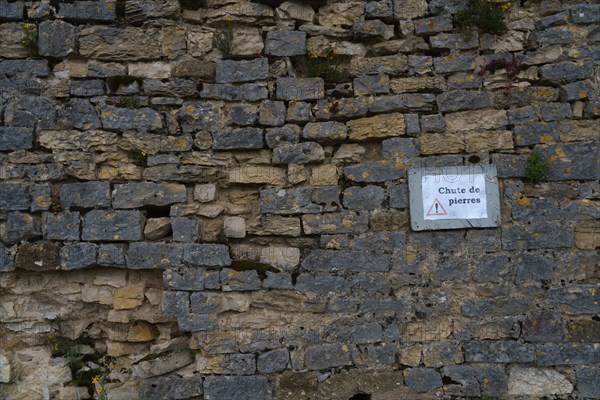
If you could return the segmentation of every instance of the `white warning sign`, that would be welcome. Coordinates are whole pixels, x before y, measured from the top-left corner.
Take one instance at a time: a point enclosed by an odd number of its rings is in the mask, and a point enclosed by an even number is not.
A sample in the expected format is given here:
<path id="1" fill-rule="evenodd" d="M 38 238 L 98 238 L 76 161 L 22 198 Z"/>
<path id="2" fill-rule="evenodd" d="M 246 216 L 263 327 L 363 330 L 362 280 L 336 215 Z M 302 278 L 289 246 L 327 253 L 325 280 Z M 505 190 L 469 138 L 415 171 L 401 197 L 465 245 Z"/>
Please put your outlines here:
<path id="1" fill-rule="evenodd" d="M 424 218 L 426 220 L 455 219 L 473 219 L 488 218 L 487 211 L 485 179 L 485 174 L 469 174 L 465 175 L 422 175 L 422 187 Z"/>

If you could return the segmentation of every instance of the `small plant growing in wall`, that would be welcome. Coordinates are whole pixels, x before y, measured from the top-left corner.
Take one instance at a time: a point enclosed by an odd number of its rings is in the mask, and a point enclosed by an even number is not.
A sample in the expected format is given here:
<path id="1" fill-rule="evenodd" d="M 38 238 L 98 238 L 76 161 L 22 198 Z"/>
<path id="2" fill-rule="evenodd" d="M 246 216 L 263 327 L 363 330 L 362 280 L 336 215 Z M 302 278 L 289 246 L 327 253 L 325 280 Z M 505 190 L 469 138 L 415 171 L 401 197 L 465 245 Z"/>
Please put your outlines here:
<path id="1" fill-rule="evenodd" d="M 322 78 L 329 87 L 331 87 L 335 84 L 344 82 L 348 77 L 342 67 L 343 57 L 338 55 L 330 48 L 329 48 L 320 55 L 312 53 L 307 56 L 301 56 L 296 58 L 294 64 L 300 75 L 311 78 Z"/>
<path id="2" fill-rule="evenodd" d="M 145 167 L 147 166 L 147 162 L 148 154 L 143 150 L 136 148 L 128 150 L 128 155 L 131 160 L 133 164 L 140 166 Z"/>
<path id="3" fill-rule="evenodd" d="M 119 98 L 119 102 L 118 105 L 123 108 L 130 108 L 137 109 L 141 108 L 140 100 L 131 96 L 124 96 Z"/>
<path id="4" fill-rule="evenodd" d="M 212 42 L 213 48 L 217 49 L 221 52 L 224 57 L 229 57 L 231 54 L 233 49 L 234 31 L 234 27 L 231 21 L 227 21 L 220 25 L 217 30 L 213 35 Z"/>
<path id="5" fill-rule="evenodd" d="M 525 174 L 527 179 L 531 182 L 535 184 L 539 184 L 547 178 L 549 174 L 551 165 L 549 160 L 541 153 L 539 149 L 535 149 L 529 157 L 527 161 Z"/>
<path id="6" fill-rule="evenodd" d="M 495 2 L 484 0 L 468 0 L 466 8 L 456 13 L 454 19 L 455 24 L 468 34 L 473 30 L 477 30 L 481 33 L 500 34 L 508 30 L 504 21 L 505 16 L 505 12 L 510 6 L 510 2 L 504 3 Z"/>
<path id="7" fill-rule="evenodd" d="M 506 84 L 504 92 L 505 95 L 508 95 L 511 87 L 514 80 L 521 71 L 521 66 L 518 58 L 512 53 L 510 58 L 504 57 L 497 59 L 491 61 L 481 66 L 480 70 L 478 72 L 478 76 L 484 76 L 486 71 L 493 72 L 498 69 L 504 69 L 506 73 Z"/>
<path id="8" fill-rule="evenodd" d="M 26 49 L 29 56 L 37 56 L 37 39 L 35 26 L 26 22 L 23 26 L 24 36 L 21 41 L 21 45 Z"/>

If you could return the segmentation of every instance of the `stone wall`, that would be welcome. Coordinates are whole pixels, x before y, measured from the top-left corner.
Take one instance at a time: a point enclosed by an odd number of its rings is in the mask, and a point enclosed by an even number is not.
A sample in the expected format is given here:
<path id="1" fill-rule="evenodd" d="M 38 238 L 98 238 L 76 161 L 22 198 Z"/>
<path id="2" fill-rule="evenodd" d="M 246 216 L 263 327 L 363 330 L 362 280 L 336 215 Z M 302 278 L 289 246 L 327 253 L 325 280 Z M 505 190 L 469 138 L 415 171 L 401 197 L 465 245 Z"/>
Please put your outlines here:
<path id="1" fill-rule="evenodd" d="M 593 0 L 527 0 L 504 4 L 508 30 L 501 34 L 461 31 L 452 16 L 464 8 L 465 0 L 292 1 L 190 0 L 29 2 L 0 0 L 0 399 L 145 399 L 317 399 L 542 398 L 600 398 L 600 198 L 598 149 L 600 130 L 600 6 Z M 499 175 L 502 219 L 498 228 L 415 232 L 410 229 L 407 172 L 411 167 L 495 164 Z M 548 178 L 536 185 L 527 178 L 526 163 L 536 149 L 551 161 Z"/>

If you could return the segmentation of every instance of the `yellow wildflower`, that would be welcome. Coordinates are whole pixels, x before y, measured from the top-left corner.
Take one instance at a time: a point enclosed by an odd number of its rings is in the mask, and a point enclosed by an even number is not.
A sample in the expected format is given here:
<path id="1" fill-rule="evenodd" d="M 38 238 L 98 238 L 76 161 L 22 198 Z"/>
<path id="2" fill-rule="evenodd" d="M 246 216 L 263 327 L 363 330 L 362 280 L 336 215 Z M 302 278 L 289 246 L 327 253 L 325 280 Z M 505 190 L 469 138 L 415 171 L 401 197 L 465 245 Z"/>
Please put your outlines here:
<path id="1" fill-rule="evenodd" d="M 143 151 L 141 151 L 141 155 L 145 157 L 146 155 L 147 157 L 147 153 Z"/>
<path id="2" fill-rule="evenodd" d="M 54 351 L 58 351 L 59 350 L 59 346 L 58 343 L 55 343 L 54 346 Z"/>
<path id="3" fill-rule="evenodd" d="M 31 28 L 31 24 L 27 23 L 26 22 L 23 26 L 23 27 L 25 30 L 29 30 Z"/>
<path id="4" fill-rule="evenodd" d="M 94 384 L 100 381 L 100 377 L 99 375 L 95 375 L 97 376 L 92 377 L 92 383 Z"/>
<path id="5" fill-rule="evenodd" d="M 97 390 L 98 393 L 102 393 L 103 392 L 103 388 L 102 387 L 98 387 Z"/>

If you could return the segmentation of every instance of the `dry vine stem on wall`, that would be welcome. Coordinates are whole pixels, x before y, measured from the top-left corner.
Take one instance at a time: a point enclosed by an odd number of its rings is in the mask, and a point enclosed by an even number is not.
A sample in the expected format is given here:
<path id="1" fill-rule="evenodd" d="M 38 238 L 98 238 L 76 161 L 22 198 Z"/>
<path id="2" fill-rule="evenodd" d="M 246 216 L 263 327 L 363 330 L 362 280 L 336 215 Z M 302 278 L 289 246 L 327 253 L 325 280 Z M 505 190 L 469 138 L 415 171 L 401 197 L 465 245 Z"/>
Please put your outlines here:
<path id="1" fill-rule="evenodd" d="M 503 2 L 449 0 L 311 1 L 210 1 L 142 0 L 45 2 L 0 0 L 0 399 L 144 399 L 266 400 L 600 398 L 599 142 L 600 118 L 598 71 L 600 8 L 596 1 L 570 0 Z M 498 171 L 502 220 L 496 228 L 416 232 L 410 229 L 407 172 L 411 168 L 492 164 Z"/>

